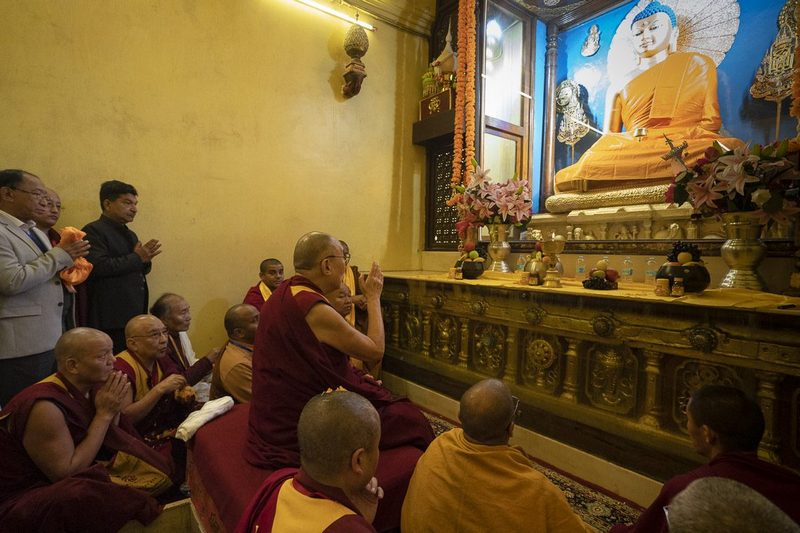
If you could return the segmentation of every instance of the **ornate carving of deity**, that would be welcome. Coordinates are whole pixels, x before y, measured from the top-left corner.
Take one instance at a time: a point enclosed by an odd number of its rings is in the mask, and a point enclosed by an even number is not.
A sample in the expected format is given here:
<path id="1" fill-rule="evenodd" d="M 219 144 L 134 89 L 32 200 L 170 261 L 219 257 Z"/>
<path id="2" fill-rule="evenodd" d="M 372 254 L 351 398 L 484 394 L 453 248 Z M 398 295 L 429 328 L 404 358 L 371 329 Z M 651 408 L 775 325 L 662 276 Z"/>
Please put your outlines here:
<path id="1" fill-rule="evenodd" d="M 590 28 L 581 50 L 581 55 L 585 57 L 590 57 L 597 53 L 600 47 L 600 33 L 598 24 L 593 24 Z"/>
<path id="2" fill-rule="evenodd" d="M 567 144 L 572 148 L 582 138 L 587 134 L 589 130 L 587 117 L 582 107 L 579 99 L 580 93 L 580 85 L 571 80 L 564 80 L 559 84 L 556 94 L 556 98 L 557 110 L 562 113 L 562 119 L 560 123 L 557 138 L 561 142 Z"/>
<path id="3" fill-rule="evenodd" d="M 792 93 L 793 75 L 797 37 L 795 29 L 797 25 L 795 14 L 797 0 L 787 0 L 780 13 L 777 21 L 778 31 L 776 36 L 768 51 L 763 58 L 750 88 L 750 93 L 754 98 L 777 102 L 776 127 L 776 139 L 779 135 L 780 127 L 781 102 Z"/>

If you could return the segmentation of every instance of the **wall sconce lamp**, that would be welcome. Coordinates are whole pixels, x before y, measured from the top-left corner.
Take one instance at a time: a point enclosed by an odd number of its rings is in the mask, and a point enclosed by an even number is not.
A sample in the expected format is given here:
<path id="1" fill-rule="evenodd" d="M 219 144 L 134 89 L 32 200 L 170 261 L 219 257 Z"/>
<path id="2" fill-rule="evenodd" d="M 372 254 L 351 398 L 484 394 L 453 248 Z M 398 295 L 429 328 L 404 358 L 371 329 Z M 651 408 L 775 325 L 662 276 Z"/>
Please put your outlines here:
<path id="1" fill-rule="evenodd" d="M 350 98 L 356 95 L 360 92 L 363 79 L 367 76 L 364 64 L 361 59 L 366 53 L 369 47 L 369 42 L 367 34 L 362 27 L 353 24 L 345 35 L 344 45 L 344 49 L 350 60 L 345 69 L 343 76 L 345 82 L 341 87 L 342 95 L 346 98 Z"/>
<path id="2" fill-rule="evenodd" d="M 370 24 L 361 21 L 354 17 L 349 16 L 323 4 L 321 4 L 313 0 L 295 0 L 303 4 L 333 16 L 351 23 L 370 31 L 376 31 L 376 28 Z"/>

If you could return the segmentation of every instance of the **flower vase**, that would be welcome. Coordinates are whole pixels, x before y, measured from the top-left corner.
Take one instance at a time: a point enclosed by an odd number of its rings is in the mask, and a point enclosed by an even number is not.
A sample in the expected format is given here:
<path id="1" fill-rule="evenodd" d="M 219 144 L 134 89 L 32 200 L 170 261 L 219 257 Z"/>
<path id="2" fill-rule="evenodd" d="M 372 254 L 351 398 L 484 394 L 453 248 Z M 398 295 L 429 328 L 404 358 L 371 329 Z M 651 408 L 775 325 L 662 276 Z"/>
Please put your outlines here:
<path id="1" fill-rule="evenodd" d="M 722 219 L 727 239 L 720 249 L 721 256 L 730 269 L 719 286 L 723 288 L 742 288 L 762 291 L 766 286 L 757 271 L 758 266 L 766 254 L 766 247 L 760 239 L 763 227 L 750 213 L 746 212 L 724 213 Z"/>
<path id="2" fill-rule="evenodd" d="M 511 271 L 506 259 L 509 255 L 511 251 L 511 247 L 507 240 L 510 226 L 506 224 L 488 224 L 490 242 L 488 248 L 488 253 L 492 261 L 486 270 L 490 271 L 507 273 Z"/>

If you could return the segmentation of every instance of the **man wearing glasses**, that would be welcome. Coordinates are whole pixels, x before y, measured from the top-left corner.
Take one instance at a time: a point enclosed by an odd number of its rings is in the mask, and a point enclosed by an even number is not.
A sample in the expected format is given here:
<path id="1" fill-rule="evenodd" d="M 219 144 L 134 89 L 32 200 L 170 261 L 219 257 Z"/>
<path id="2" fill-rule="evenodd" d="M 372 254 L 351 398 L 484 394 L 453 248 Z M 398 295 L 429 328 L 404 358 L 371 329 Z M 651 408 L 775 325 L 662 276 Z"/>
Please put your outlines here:
<path id="1" fill-rule="evenodd" d="M 486 379 L 470 387 L 461 398 L 459 416 L 462 427 L 453 429 L 439 436 L 420 459 L 411 480 L 403 507 L 401 530 L 405 533 L 433 532 L 442 533 L 464 531 L 527 531 L 564 533 L 594 531 L 573 512 L 561 491 L 536 469 L 522 450 L 509 444 L 519 410 L 519 401 L 501 380 Z"/>
<path id="2" fill-rule="evenodd" d="M 39 177 L 22 170 L 2 170 L 0 174 L 0 340 L 0 405 L 6 404 L 17 392 L 51 374 L 55 370 L 54 347 L 63 330 L 62 311 L 64 305 L 62 288 L 58 273 L 65 268 L 72 266 L 75 259 L 87 255 L 90 243 L 83 241 L 49 247 L 34 230 L 33 218 L 47 209 L 48 193 Z"/>
<path id="3" fill-rule="evenodd" d="M 123 412 L 133 423 L 136 429 L 147 444 L 167 457 L 173 458 L 179 471 L 177 477 L 182 480 L 185 461 L 185 451 L 181 442 L 173 438 L 175 431 L 194 407 L 193 395 L 188 402 L 182 401 L 179 391 L 188 385 L 186 379 L 167 355 L 168 330 L 157 317 L 150 315 L 138 315 L 130 320 L 125 329 L 127 349 L 117 355 L 114 363 L 115 369 L 122 372 L 131 383 Z"/>
<path id="4" fill-rule="evenodd" d="M 253 377 L 248 439 L 244 457 L 255 466 L 272 469 L 300 466 L 300 457 L 297 436 L 297 421 L 304 406 L 315 395 L 341 387 L 364 397 L 378 410 L 383 430 L 380 441 L 381 457 L 378 472 L 382 472 L 381 464 L 395 481 L 394 485 L 381 483 L 387 493 L 376 518 L 376 530 L 399 526 L 399 512 L 406 483 L 412 472 L 417 459 L 433 438 L 431 427 L 422 413 L 406 399 L 399 398 L 350 364 L 349 356 L 371 363 L 381 361 L 384 349 L 384 332 L 380 301 L 384 277 L 376 262 L 368 274 L 361 274 L 359 282 L 367 302 L 368 330 L 363 334 L 351 326 L 331 305 L 324 295 L 340 287 L 349 261 L 339 240 L 325 233 L 313 232 L 300 237 L 294 252 L 295 275 L 282 283 L 262 307 L 253 356 Z M 399 459 L 383 452 L 399 448 L 404 452 Z"/>

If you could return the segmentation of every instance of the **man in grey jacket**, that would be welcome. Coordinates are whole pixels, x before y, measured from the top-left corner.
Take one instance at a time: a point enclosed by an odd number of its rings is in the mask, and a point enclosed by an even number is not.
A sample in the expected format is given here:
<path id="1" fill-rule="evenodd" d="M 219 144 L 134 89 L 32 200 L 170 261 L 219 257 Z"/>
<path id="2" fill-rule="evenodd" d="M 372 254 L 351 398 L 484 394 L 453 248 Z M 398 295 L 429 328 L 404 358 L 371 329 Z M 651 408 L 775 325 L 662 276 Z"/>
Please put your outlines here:
<path id="1" fill-rule="evenodd" d="M 58 274 L 62 269 L 72 266 L 75 259 L 88 253 L 89 243 L 84 241 L 56 246 L 50 249 L 32 229 L 35 224 L 32 220 L 37 212 L 46 209 L 48 196 L 45 186 L 37 176 L 22 170 L 1 170 L 0 178 L 0 405 L 7 403 L 17 392 L 51 374 L 55 368 L 53 349 L 62 332 L 63 292 Z"/>

